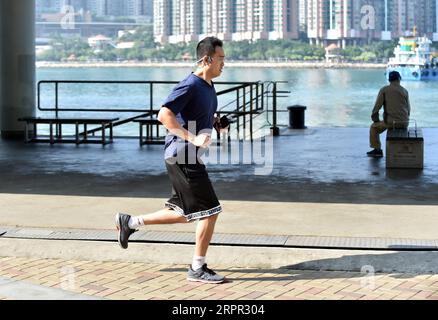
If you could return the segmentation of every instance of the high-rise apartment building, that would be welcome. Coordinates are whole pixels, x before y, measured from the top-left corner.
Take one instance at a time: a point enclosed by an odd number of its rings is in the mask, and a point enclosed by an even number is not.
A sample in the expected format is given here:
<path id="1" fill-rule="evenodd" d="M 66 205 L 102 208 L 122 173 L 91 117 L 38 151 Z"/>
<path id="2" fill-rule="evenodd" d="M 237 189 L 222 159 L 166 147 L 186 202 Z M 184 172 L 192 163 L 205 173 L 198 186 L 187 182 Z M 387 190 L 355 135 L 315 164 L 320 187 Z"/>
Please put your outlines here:
<path id="1" fill-rule="evenodd" d="M 433 41 L 438 41 L 438 0 L 426 0 L 425 11 L 426 9 L 425 24 L 428 32 L 432 34 Z"/>
<path id="2" fill-rule="evenodd" d="M 411 34 L 415 26 L 417 35 L 425 35 L 438 42 L 438 0 L 180 0 L 36 0 L 37 15 L 45 13 L 60 13 L 65 5 L 72 6 L 77 13 L 81 10 L 88 11 L 97 16 L 153 16 L 155 38 L 160 42 L 175 42 L 196 40 L 207 35 L 214 35 L 226 40 L 263 39 L 277 39 L 298 38 L 298 31 L 306 33 L 311 43 L 321 43 L 334 42 L 342 45 L 374 39 L 388 40 Z"/>
<path id="3" fill-rule="evenodd" d="M 412 34 L 414 27 L 417 35 L 424 35 L 438 40 L 437 30 L 438 0 L 307 0 L 307 34 L 311 43 L 318 43 L 337 42 L 340 46 L 344 46 L 348 43 L 373 39 L 389 40 Z"/>
<path id="4" fill-rule="evenodd" d="M 409 35 L 415 27 L 418 34 L 432 36 L 436 29 L 437 5 L 438 1 L 434 0 L 400 0 L 395 2 L 394 7 L 394 20 L 393 31 L 398 36 Z"/>
<path id="5" fill-rule="evenodd" d="M 46 13 L 60 13 L 65 5 L 72 6 L 76 12 L 81 10 L 90 12 L 98 16 L 153 16 L 153 0 L 38 0 L 36 3 L 36 8 L 37 14 Z"/>
<path id="6" fill-rule="evenodd" d="M 154 0 L 154 32 L 156 41 L 174 43 L 184 41 L 196 41 L 208 35 L 216 36 L 224 40 L 286 39 L 298 39 L 298 0 L 180 0 Z"/>
<path id="7" fill-rule="evenodd" d="M 269 13 L 267 21 L 268 25 L 269 39 L 273 40 L 278 39 L 285 39 L 298 38 L 299 23 L 298 18 L 298 0 L 274 0 L 269 3 L 269 7 L 268 13 Z"/>
<path id="8" fill-rule="evenodd" d="M 61 9 L 61 0 L 38 0 L 40 1 L 36 1 L 36 14 L 39 15 L 45 13 L 59 13 Z"/>
<path id="9" fill-rule="evenodd" d="M 152 4 L 152 0 L 125 0 L 124 3 L 124 9 L 123 11 L 124 15 L 129 16 L 152 16 L 153 14 Z"/>
<path id="10" fill-rule="evenodd" d="M 298 2 L 299 8 L 299 23 L 300 31 L 307 32 L 307 28 L 308 8 L 308 0 L 299 0 L 299 4 Z"/>
<path id="11" fill-rule="evenodd" d="M 104 10 L 100 15 L 105 16 L 121 16 L 125 15 L 124 8 L 125 0 L 101 0 L 102 3 L 100 7 Z"/>
<path id="12" fill-rule="evenodd" d="M 311 43 L 320 43 L 335 42 L 344 47 L 347 43 L 356 41 L 358 39 L 369 37 L 376 37 L 377 34 L 382 31 L 382 27 L 377 18 L 377 13 L 381 14 L 384 1 L 362 0 L 308 0 L 307 33 Z"/>
<path id="13" fill-rule="evenodd" d="M 36 14 L 49 13 L 59 13 L 63 11 L 66 5 L 67 6 L 73 7 L 74 11 L 78 12 L 78 11 L 82 10 L 87 11 L 93 11 L 96 7 L 97 0 L 36 0 Z"/>
<path id="14" fill-rule="evenodd" d="M 438 0 L 436 0 L 434 1 L 435 11 L 434 9 L 435 14 L 433 19 L 431 19 L 434 26 L 433 40 L 436 41 L 438 41 Z"/>
<path id="15" fill-rule="evenodd" d="M 162 43 L 168 42 L 168 36 L 171 31 L 171 3 L 166 0 L 154 0 L 153 6 L 154 18 L 153 25 L 154 23 L 154 31 L 155 41 Z"/>

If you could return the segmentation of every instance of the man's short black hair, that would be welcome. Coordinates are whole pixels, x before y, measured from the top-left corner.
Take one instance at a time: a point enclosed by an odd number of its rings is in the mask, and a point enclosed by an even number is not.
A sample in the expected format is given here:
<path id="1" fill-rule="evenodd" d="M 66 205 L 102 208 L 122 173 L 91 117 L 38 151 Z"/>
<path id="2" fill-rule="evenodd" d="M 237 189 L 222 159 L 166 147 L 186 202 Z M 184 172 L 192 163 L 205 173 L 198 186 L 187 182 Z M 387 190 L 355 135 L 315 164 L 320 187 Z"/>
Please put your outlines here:
<path id="1" fill-rule="evenodd" d="M 388 78 L 389 82 L 393 82 L 399 80 L 401 80 L 401 76 L 399 72 L 395 71 L 393 71 L 389 73 L 389 77 Z"/>
<path id="2" fill-rule="evenodd" d="M 198 60 L 202 59 L 206 55 L 211 57 L 215 52 L 217 46 L 218 47 L 223 47 L 223 42 L 219 39 L 215 37 L 206 37 L 198 43 L 196 50 Z"/>

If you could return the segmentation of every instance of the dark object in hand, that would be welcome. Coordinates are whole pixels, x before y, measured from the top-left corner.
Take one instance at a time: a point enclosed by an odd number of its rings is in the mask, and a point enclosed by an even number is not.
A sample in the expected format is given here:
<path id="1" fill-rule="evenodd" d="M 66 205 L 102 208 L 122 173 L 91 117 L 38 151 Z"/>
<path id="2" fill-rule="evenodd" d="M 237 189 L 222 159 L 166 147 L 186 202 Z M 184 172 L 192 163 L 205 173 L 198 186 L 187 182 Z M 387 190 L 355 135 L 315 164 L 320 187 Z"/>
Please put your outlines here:
<path id="1" fill-rule="evenodd" d="M 220 127 L 223 128 L 227 128 L 230 124 L 229 120 L 226 116 L 222 116 L 220 119 Z"/>
<path id="2" fill-rule="evenodd" d="M 220 129 L 226 129 L 230 124 L 229 120 L 226 116 L 222 116 L 219 120 L 218 116 L 215 120 L 214 127 L 219 133 Z"/>

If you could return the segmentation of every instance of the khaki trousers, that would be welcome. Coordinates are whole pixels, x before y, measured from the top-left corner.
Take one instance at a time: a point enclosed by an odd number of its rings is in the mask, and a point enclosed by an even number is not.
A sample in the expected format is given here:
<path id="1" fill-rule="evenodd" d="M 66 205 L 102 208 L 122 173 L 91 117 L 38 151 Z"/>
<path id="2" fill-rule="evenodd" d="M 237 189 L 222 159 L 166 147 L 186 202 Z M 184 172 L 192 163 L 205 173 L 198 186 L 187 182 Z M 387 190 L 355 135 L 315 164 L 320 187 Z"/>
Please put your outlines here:
<path id="1" fill-rule="evenodd" d="M 388 129 L 388 125 L 385 122 L 381 121 L 380 122 L 376 122 L 371 125 L 370 130 L 370 147 L 376 149 L 381 149 L 380 134 L 384 132 Z"/>

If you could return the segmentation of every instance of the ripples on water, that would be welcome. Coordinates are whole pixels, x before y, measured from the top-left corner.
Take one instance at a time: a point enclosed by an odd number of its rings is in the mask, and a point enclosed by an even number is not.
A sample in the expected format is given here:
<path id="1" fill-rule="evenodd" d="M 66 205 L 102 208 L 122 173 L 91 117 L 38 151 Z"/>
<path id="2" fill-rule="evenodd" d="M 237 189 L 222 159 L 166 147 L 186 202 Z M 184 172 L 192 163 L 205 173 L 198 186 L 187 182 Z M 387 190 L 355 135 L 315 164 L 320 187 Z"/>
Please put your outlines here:
<path id="1" fill-rule="evenodd" d="M 285 109 L 290 105 L 298 104 L 307 106 L 306 117 L 306 125 L 316 127 L 368 127 L 370 123 L 370 115 L 379 89 L 386 84 L 383 69 L 358 70 L 336 69 L 243 68 L 225 68 L 223 74 L 217 81 L 267 81 L 271 80 L 288 81 L 288 84 L 279 86 L 279 90 L 291 90 L 290 97 L 279 99 L 279 109 Z M 60 85 L 60 107 L 144 108 L 149 107 L 148 87 L 141 85 Z M 179 81 L 192 71 L 190 68 L 38 68 L 37 73 L 37 80 L 110 80 Z M 402 82 L 403 86 L 409 90 L 412 110 L 411 117 L 422 127 L 438 127 L 438 117 L 435 109 L 438 86 L 438 82 Z M 171 90 L 173 85 L 154 88 L 154 107 L 157 108 Z M 48 107 L 54 105 L 54 89 L 46 85 L 42 91 L 42 106 Z M 124 126 L 123 133 L 136 135 L 138 128 L 134 126 Z M 288 113 L 279 113 L 279 123 L 288 124 Z M 226 103 L 232 98 L 219 98 L 220 106 Z"/>

